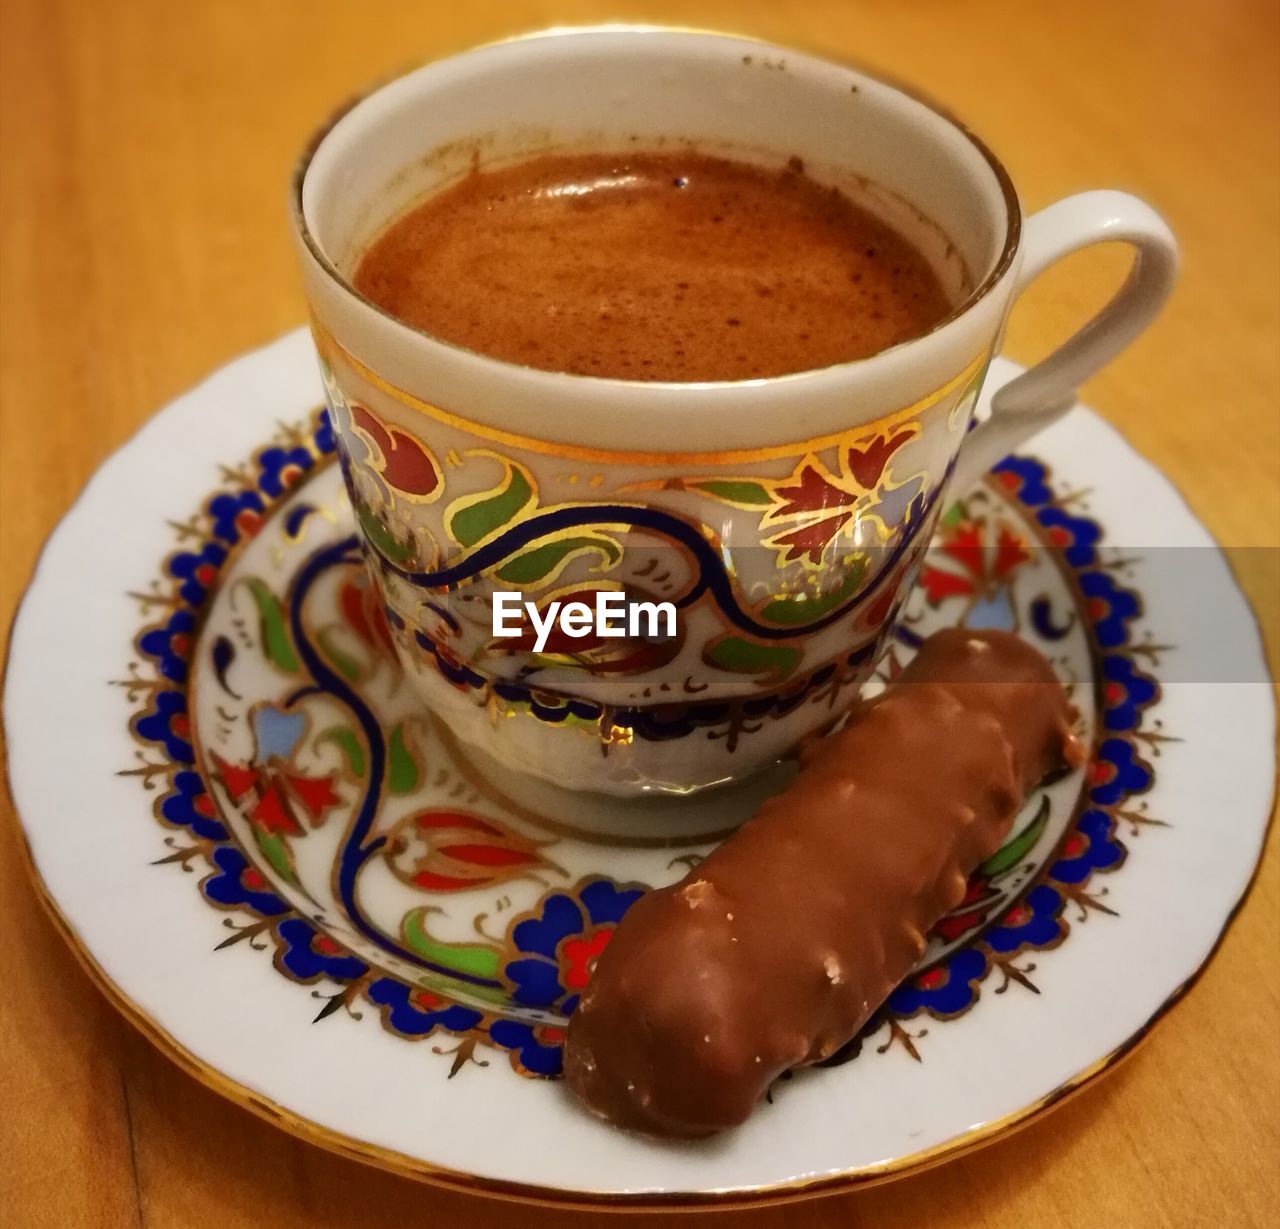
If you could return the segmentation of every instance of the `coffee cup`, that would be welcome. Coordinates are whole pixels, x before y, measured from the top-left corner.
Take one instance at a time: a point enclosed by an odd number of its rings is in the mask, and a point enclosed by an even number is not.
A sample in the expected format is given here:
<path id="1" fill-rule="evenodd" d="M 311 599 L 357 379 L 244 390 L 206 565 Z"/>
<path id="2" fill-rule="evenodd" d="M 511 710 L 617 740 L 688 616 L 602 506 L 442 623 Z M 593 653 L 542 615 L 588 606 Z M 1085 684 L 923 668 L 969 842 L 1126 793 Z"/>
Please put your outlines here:
<path id="1" fill-rule="evenodd" d="M 1124 348 L 1156 315 L 1176 277 L 1176 243 L 1149 206 L 1120 191 L 1086 191 L 1025 218 L 1008 173 L 979 139 L 939 108 L 862 70 L 735 36 L 638 27 L 551 30 L 433 62 L 362 97 L 323 127 L 302 158 L 293 181 L 293 216 L 320 363 L 348 489 L 402 666 L 426 705 L 462 745 L 511 769 L 578 790 L 687 793 L 747 776 L 838 720 L 857 696 L 894 626 L 936 519 L 946 504 L 1015 447 L 1073 406 L 1077 387 Z M 954 311 L 929 331 L 864 359 L 771 378 L 680 383 L 610 379 L 534 369 L 473 352 L 406 326 L 353 289 L 352 263 L 391 218 L 470 169 L 554 151 L 642 148 L 674 141 L 747 162 L 800 159 L 811 176 L 852 192 L 908 235 L 961 290 Z M 1046 359 L 996 388 L 983 381 L 1018 294 L 1051 263 L 1086 246 L 1113 240 L 1135 248 L 1133 270 L 1112 300 Z M 537 636 L 553 610 L 620 593 L 614 619 Z"/>

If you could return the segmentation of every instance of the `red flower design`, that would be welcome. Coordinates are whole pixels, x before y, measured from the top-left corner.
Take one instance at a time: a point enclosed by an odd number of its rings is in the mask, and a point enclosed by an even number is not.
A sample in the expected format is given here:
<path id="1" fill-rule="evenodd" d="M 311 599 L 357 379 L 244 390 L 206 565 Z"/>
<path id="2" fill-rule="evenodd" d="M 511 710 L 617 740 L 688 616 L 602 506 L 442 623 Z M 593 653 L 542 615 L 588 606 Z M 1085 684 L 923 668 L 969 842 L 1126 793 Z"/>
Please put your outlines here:
<path id="1" fill-rule="evenodd" d="M 314 777 L 285 770 L 274 760 L 264 765 L 238 765 L 227 762 L 215 753 L 210 753 L 216 775 L 235 805 L 248 807 L 247 818 L 264 832 L 280 835 L 302 835 L 306 830 L 298 814 L 308 819 L 312 828 L 321 827 L 328 811 L 340 802 L 331 777 Z"/>
<path id="2" fill-rule="evenodd" d="M 561 949 L 562 959 L 562 981 L 566 989 L 580 991 L 586 987 L 598 958 L 608 944 L 613 934 L 613 927 L 602 927 L 583 935 L 564 941 Z"/>
<path id="3" fill-rule="evenodd" d="M 998 533 L 996 554 L 993 566 L 994 574 L 998 577 L 1006 576 L 1031 557 L 1022 539 L 1007 525 L 1001 525 Z"/>
<path id="4" fill-rule="evenodd" d="M 1091 786 L 1098 786 L 1108 784 L 1117 777 L 1117 767 L 1109 761 L 1103 760 L 1093 760 L 1087 768 L 1088 779 Z"/>
<path id="5" fill-rule="evenodd" d="M 877 436 L 864 446 L 851 446 L 846 454 L 849 471 L 862 488 L 869 490 L 875 489 L 891 456 L 914 436 L 916 428 L 912 427 L 888 436 Z"/>
<path id="6" fill-rule="evenodd" d="M 772 546 L 785 547 L 784 561 L 788 563 L 806 557 L 815 565 L 821 563 L 825 549 L 850 519 L 853 514 L 844 512 L 774 537 L 769 541 Z"/>
<path id="7" fill-rule="evenodd" d="M 422 498 L 435 492 L 440 482 L 439 469 L 430 452 L 414 437 L 396 427 L 388 427 L 362 405 L 353 402 L 350 407 L 351 418 L 355 427 L 373 443 L 379 456 L 370 457 L 370 463 L 390 487 L 409 495 Z"/>
<path id="8" fill-rule="evenodd" d="M 1000 524 L 996 530 L 996 538 L 993 548 L 988 546 L 983 522 L 967 521 L 944 528 L 940 552 L 964 568 L 963 574 L 928 565 L 921 571 L 920 582 L 932 606 L 948 597 L 990 595 L 1016 569 L 1032 557 L 1023 540 L 1009 525 Z"/>
<path id="9" fill-rule="evenodd" d="M 947 535 L 941 549 L 945 554 L 958 562 L 974 577 L 981 577 L 984 571 L 983 558 L 983 544 L 981 527 L 976 522 L 969 522 L 960 525 Z"/>
<path id="10" fill-rule="evenodd" d="M 1062 846 L 1062 856 L 1069 859 L 1077 857 L 1089 847 L 1089 838 L 1084 834 L 1077 831 L 1069 836 Z"/>
<path id="11" fill-rule="evenodd" d="M 992 906 L 999 898 L 999 894 L 990 891 L 988 878 L 984 875 L 975 875 L 968 883 L 965 895 L 955 910 L 937 922 L 931 932 L 947 942 L 952 942 L 982 923 Z"/>
<path id="12" fill-rule="evenodd" d="M 775 498 L 782 501 L 772 514 L 776 519 L 824 509 L 830 507 L 848 506 L 856 502 L 856 496 L 835 485 L 819 472 L 814 464 L 805 463 L 795 477 L 794 485 L 775 487 Z"/>
<path id="13" fill-rule="evenodd" d="M 915 983 L 920 989 L 929 990 L 937 989 L 948 980 L 948 969 L 944 966 L 938 966 L 921 974 L 916 978 Z"/>
<path id="14" fill-rule="evenodd" d="M 390 629 L 377 587 L 366 577 L 345 582 L 339 591 L 339 602 L 343 617 L 362 642 L 371 648 L 394 652 Z"/>
<path id="15" fill-rule="evenodd" d="M 427 810 L 406 817 L 395 826 L 386 847 L 389 864 L 398 877 L 416 887 L 433 892 L 451 892 L 491 885 L 552 866 L 541 854 L 539 844 L 498 822 L 461 811 Z M 400 865 L 407 850 L 413 854 L 407 866 Z"/>
<path id="16" fill-rule="evenodd" d="M 920 583 L 931 605 L 935 605 L 949 596 L 970 595 L 975 592 L 973 581 L 968 577 L 933 567 L 925 567 L 920 574 Z"/>
<path id="17" fill-rule="evenodd" d="M 1023 902 L 1010 909 L 1001 921 L 1001 925 L 1014 928 L 1024 925 L 1032 916 L 1032 910 Z"/>

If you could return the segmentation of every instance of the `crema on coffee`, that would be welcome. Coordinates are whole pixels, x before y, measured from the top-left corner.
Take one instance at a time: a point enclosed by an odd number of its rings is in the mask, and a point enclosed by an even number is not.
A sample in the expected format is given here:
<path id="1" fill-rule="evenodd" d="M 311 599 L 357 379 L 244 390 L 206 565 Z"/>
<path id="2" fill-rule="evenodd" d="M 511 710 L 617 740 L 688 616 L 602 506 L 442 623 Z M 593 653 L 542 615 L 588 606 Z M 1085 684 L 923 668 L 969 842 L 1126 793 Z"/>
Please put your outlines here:
<path id="1" fill-rule="evenodd" d="M 704 381 L 770 377 L 863 358 L 929 331 L 954 309 L 932 265 L 911 241 L 845 192 L 817 183 L 796 160 L 773 168 L 696 152 L 549 154 L 474 172 L 415 204 L 380 233 L 355 262 L 353 284 L 363 296 L 409 325 L 443 340 L 502 360 L 552 371 L 635 380 Z"/>

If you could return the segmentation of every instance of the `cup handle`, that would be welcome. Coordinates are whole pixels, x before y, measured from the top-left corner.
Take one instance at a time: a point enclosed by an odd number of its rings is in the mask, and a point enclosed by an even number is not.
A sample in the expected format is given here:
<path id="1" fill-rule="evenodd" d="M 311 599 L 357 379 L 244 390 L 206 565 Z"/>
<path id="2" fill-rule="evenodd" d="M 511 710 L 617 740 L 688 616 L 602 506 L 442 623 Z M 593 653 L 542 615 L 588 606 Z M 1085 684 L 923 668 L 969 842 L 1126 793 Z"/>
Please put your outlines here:
<path id="1" fill-rule="evenodd" d="M 1126 281 L 1102 310 L 1044 360 L 998 387 L 985 391 L 991 412 L 968 433 L 957 462 L 952 491 L 963 492 L 1028 437 L 1055 421 L 1074 405 L 1078 387 L 1126 347 L 1155 317 L 1172 291 L 1178 264 L 1177 245 L 1168 225 L 1148 204 L 1126 193 L 1109 190 L 1088 191 L 1062 200 L 1031 216 L 1025 224 L 1023 260 L 1014 291 L 1014 299 L 1049 266 L 1064 256 L 1096 243 L 1120 241 L 1135 248 L 1135 259 Z"/>

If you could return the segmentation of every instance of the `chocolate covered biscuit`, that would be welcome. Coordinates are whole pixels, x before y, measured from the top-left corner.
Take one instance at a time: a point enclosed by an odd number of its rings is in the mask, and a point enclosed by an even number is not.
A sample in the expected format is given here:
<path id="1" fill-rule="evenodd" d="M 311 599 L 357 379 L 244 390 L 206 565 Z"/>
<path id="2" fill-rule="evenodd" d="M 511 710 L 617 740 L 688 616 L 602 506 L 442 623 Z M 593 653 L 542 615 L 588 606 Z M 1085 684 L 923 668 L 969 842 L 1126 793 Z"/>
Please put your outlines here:
<path id="1" fill-rule="evenodd" d="M 781 1072 L 826 1058 L 852 1037 L 921 958 L 932 926 L 961 902 L 971 872 L 1002 845 L 1028 790 L 1053 771 L 1079 759 L 1068 700 L 1046 659 L 1012 634 L 951 629 L 932 636 L 893 687 L 839 732 L 808 747 L 798 777 L 679 883 L 637 900 L 613 936 L 569 1025 L 564 1068 L 568 1086 L 597 1114 L 622 1126 L 664 1136 L 703 1136 L 742 1122 Z"/>

